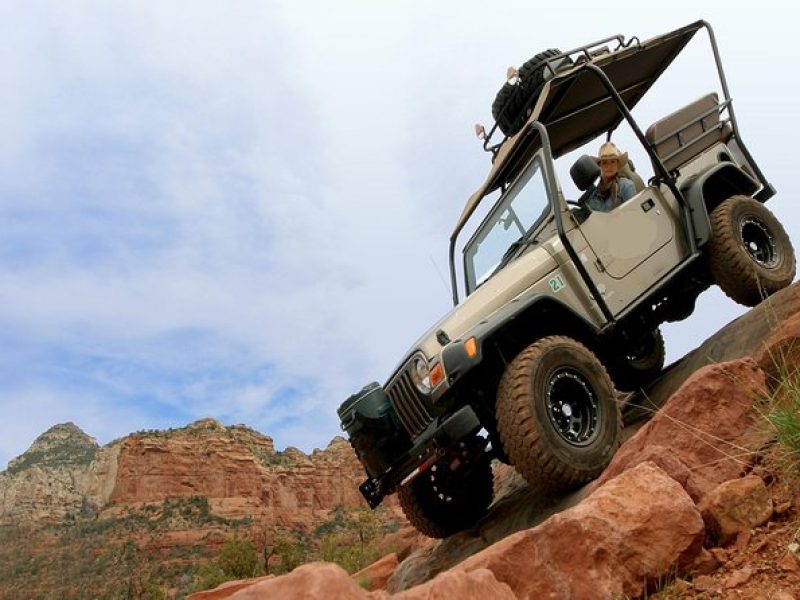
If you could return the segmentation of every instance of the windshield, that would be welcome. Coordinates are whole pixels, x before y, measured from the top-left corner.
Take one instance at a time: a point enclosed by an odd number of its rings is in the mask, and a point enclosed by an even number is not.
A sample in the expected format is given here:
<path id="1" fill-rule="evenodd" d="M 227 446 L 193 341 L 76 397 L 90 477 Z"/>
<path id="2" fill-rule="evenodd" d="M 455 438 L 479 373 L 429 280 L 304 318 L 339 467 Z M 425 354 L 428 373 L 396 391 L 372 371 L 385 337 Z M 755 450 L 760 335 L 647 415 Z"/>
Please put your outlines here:
<path id="1" fill-rule="evenodd" d="M 465 274 L 466 291 L 468 295 L 501 268 L 515 255 L 516 251 L 527 241 L 550 210 L 539 156 L 537 155 L 501 197 L 464 248 Z"/>

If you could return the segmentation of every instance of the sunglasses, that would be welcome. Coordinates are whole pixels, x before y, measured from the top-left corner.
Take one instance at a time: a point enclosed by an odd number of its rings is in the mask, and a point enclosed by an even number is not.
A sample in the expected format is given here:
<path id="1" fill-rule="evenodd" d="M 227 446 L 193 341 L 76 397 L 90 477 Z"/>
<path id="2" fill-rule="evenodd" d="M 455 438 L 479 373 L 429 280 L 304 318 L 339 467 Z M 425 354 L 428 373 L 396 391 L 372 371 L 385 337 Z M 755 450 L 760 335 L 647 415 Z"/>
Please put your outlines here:
<path id="1" fill-rule="evenodd" d="M 618 159 L 614 158 L 608 158 L 604 159 L 601 159 L 599 162 L 600 165 L 608 165 L 618 163 Z"/>

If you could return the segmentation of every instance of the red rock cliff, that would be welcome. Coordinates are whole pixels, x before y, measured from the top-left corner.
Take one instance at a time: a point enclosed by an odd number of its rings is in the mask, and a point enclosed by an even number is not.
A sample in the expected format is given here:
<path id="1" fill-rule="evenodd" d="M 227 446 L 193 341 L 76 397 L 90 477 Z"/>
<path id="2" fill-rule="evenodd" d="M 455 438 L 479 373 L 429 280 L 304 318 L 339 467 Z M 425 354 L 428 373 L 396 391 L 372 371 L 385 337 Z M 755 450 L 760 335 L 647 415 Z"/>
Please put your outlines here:
<path id="1" fill-rule="evenodd" d="M 278 453 L 270 438 L 242 425 L 226 427 L 211 419 L 203 419 L 182 429 L 133 434 L 105 448 L 96 447 L 80 462 L 41 463 L 36 460 L 42 453 L 42 441 L 37 441 L 30 451 L 13 462 L 14 468 L 0 475 L 0 522 L 13 520 L 24 521 L 57 520 L 87 502 L 111 512 L 119 512 L 130 506 L 161 502 L 169 498 L 206 497 L 214 513 L 227 518 L 248 518 L 284 527 L 307 528 L 325 519 L 330 509 L 338 505 L 357 506 L 365 504 L 356 487 L 365 476 L 348 443 L 343 438 L 335 438 L 325 450 L 315 450 L 309 457 L 293 447 Z M 51 435 L 42 435 L 49 451 L 60 442 Z"/>

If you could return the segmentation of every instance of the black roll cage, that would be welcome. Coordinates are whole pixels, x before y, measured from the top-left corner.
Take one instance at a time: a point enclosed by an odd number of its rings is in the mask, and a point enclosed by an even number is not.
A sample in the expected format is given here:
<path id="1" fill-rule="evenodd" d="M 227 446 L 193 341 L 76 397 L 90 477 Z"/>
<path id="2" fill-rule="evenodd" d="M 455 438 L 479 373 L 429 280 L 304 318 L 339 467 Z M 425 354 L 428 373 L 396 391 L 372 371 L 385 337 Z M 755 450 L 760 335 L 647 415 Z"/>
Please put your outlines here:
<path id="1" fill-rule="evenodd" d="M 699 256 L 691 210 L 685 197 L 676 185 L 676 174 L 668 172 L 654 148 L 648 141 L 616 88 L 604 71 L 592 62 L 587 62 L 580 67 L 587 70 L 597 78 L 608 92 L 608 96 L 599 102 L 604 102 L 611 98 L 633 131 L 650 158 L 656 170 L 655 180 L 665 184 L 675 196 L 681 208 L 685 233 L 690 252 L 688 258 L 677 267 L 681 268 Z M 526 137 L 539 134 L 543 153 L 543 169 L 547 184 L 548 201 L 554 213 L 559 238 L 578 272 L 606 320 L 604 327 L 613 326 L 615 319 L 566 235 L 562 212 L 557 204 L 555 192 L 558 187 L 553 165 L 553 157 L 548 132 L 544 124 L 537 120 L 525 125 L 527 129 Z M 697 27 L 707 29 L 724 97 L 721 106 L 727 108 L 734 135 L 742 152 L 765 189 L 767 199 L 772 189 L 742 141 L 713 29 L 706 20 L 696 22 Z M 580 53 L 589 60 L 594 56 L 590 49 L 615 40 L 619 43 L 616 50 L 629 47 L 634 42 L 639 45 L 639 39 L 633 35 L 626 43 L 624 37 L 619 34 L 569 51 L 548 60 L 547 67 L 555 75 L 552 65 L 565 56 Z M 449 259 L 453 305 L 459 302 L 455 260 L 456 241 L 467 220 L 451 234 L 449 246 Z M 496 122 L 484 140 L 484 149 L 492 153 L 492 161 L 496 156 L 502 142 L 494 146 L 488 146 L 488 142 L 497 128 Z M 526 144 L 520 144 L 509 159 L 523 150 Z M 605 133 L 610 137 L 611 132 L 618 127 L 618 123 Z M 592 107 L 584 106 L 574 112 L 582 112 Z M 571 115 L 563 115 L 559 120 L 566 118 Z"/>

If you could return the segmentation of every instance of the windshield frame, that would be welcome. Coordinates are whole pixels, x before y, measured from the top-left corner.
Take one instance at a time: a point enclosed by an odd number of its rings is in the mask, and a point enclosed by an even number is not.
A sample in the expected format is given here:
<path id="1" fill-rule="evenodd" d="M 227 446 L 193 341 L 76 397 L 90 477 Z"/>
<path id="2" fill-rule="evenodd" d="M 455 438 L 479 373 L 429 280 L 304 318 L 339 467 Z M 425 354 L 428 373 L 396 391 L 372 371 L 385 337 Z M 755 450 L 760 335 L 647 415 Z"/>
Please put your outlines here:
<path id="1" fill-rule="evenodd" d="M 465 296 L 469 296 L 510 262 L 506 257 L 502 256 L 493 270 L 487 274 L 483 274 L 479 282 L 477 278 L 478 274 L 474 272 L 474 266 L 470 264 L 468 254 L 481 234 L 486 232 L 487 227 L 494 227 L 499 220 L 498 214 L 509 208 L 523 190 L 529 185 L 539 185 L 536 181 L 530 182 L 538 172 L 546 201 L 544 208 L 531 225 L 522 233 L 516 242 L 521 242 L 517 250 L 512 251 L 512 256 L 523 246 L 525 241 L 532 239 L 541 226 L 550 221 L 554 215 L 553 195 L 545 162 L 544 151 L 540 148 L 533 156 L 525 167 L 506 188 L 472 234 L 461 250 L 463 273 L 463 284 Z M 507 246 L 506 253 L 512 248 Z"/>

